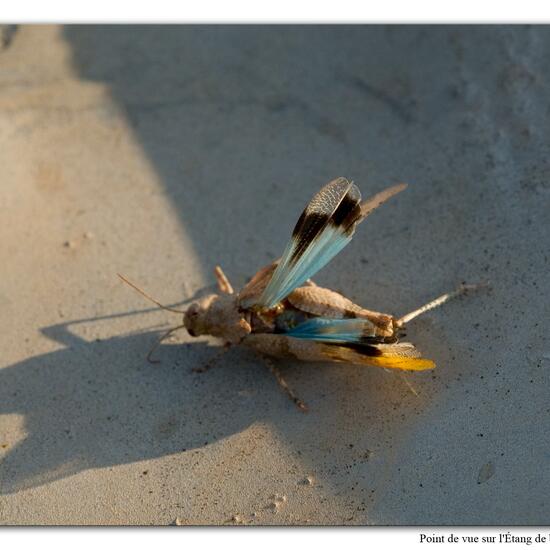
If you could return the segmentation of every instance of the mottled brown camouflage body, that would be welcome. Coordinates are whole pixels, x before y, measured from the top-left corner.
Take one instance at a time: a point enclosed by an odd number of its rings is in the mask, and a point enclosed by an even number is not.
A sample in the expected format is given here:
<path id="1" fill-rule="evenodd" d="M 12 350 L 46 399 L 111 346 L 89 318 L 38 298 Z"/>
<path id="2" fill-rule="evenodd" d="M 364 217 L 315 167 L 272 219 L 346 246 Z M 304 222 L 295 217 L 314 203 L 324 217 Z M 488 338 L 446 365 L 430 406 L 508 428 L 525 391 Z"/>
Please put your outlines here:
<path id="1" fill-rule="evenodd" d="M 222 338 L 225 342 L 233 344 L 242 343 L 247 344 L 246 339 L 251 334 L 273 334 L 281 329 L 281 322 L 293 326 L 293 319 L 302 320 L 312 317 L 321 317 L 338 319 L 349 318 L 361 318 L 370 321 L 372 329 L 369 335 L 392 337 L 399 322 L 393 316 L 366 310 L 339 293 L 329 289 L 321 287 L 309 280 L 305 286 L 297 288 L 276 308 L 269 310 L 254 309 L 243 306 L 243 299 L 253 300 L 262 290 L 278 262 L 274 262 L 263 268 L 250 281 L 239 295 L 229 294 L 208 296 L 190 306 L 184 318 L 184 325 L 192 336 L 210 335 Z M 257 342 L 274 342 L 278 339 L 261 339 Z M 312 346 L 303 346 L 303 349 L 312 349 Z M 223 272 L 217 267 L 216 274 Z M 254 343 L 256 347 L 264 344 Z"/>

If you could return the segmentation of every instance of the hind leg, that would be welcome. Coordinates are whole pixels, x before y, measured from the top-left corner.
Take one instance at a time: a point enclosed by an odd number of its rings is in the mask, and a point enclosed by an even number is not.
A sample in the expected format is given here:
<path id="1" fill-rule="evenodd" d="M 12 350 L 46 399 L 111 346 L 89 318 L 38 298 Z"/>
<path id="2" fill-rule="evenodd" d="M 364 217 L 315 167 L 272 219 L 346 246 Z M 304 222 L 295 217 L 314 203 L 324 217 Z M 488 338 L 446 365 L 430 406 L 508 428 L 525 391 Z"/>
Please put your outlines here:
<path id="1" fill-rule="evenodd" d="M 476 290 L 489 286 L 485 283 L 474 285 L 468 285 L 464 283 L 461 283 L 458 288 L 451 292 L 446 293 L 431 301 L 417 309 L 403 316 L 397 320 L 397 326 L 402 326 L 413 319 L 426 312 L 442 305 L 448 301 L 472 290 Z"/>

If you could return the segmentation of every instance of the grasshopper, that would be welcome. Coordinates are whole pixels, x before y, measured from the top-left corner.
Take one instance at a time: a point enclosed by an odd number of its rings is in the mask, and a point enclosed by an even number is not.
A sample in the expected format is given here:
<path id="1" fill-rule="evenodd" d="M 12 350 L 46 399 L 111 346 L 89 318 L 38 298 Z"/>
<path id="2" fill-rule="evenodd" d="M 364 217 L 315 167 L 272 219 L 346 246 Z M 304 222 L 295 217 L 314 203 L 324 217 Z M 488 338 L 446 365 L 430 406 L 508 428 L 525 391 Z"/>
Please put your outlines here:
<path id="1" fill-rule="evenodd" d="M 419 315 L 474 287 L 463 284 L 456 289 L 399 318 L 392 315 L 366 309 L 337 292 L 317 285 L 310 279 L 350 242 L 358 224 L 380 205 L 406 188 L 407 184 L 397 184 L 382 191 L 367 201 L 361 202 L 361 193 L 355 184 L 342 176 L 325 185 L 311 200 L 301 215 L 281 258 L 259 270 L 238 294 L 220 267 L 214 269 L 220 294 L 211 294 L 191 304 L 185 312 L 162 305 L 125 278 L 118 275 L 127 283 L 162 308 L 183 314 L 183 322 L 163 335 L 149 352 L 148 359 L 152 362 L 151 354 L 164 339 L 178 329 L 185 328 L 191 336 L 210 335 L 224 340 L 225 348 L 236 345 L 243 345 L 265 356 L 324 362 L 340 362 L 413 371 L 420 371 L 435 368 L 434 362 L 423 357 L 412 343 L 399 341 L 406 324 Z M 300 409 L 307 410 L 306 406 L 291 390 L 275 365 L 269 361 L 268 365 L 282 388 Z"/>

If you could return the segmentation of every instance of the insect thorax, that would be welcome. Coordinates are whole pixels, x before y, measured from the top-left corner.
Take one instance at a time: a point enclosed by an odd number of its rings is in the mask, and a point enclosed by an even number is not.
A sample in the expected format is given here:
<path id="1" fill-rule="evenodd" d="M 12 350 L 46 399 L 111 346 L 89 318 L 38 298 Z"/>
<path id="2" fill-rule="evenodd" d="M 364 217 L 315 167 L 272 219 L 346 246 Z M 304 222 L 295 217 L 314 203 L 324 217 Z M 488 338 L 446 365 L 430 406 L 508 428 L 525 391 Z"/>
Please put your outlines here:
<path id="1" fill-rule="evenodd" d="M 251 308 L 248 311 L 252 333 L 284 333 L 311 317 L 310 315 L 299 310 L 292 306 L 287 299 L 278 304 L 273 308 L 269 309 L 263 308 Z"/>

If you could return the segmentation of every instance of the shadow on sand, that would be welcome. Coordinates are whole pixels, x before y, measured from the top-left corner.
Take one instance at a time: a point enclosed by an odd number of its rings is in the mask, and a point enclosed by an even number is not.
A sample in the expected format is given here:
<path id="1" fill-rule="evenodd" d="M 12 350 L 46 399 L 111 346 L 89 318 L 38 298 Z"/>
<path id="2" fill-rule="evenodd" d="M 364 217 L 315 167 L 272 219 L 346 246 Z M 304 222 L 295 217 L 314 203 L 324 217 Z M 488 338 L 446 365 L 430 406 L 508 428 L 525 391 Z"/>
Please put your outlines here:
<path id="1" fill-rule="evenodd" d="M 64 345 L 64 349 L 29 359 L 0 371 L 0 414 L 24 415 L 26 438 L 7 451 L 0 472 L 0 492 L 7 494 L 53 481 L 88 469 L 106 467 L 190 451 L 237 433 L 258 421 L 271 424 L 303 458 L 306 468 L 317 468 L 328 461 L 332 469 L 367 460 L 374 449 L 385 447 L 389 434 L 406 428 L 408 415 L 419 405 L 418 397 L 406 396 L 407 387 L 392 373 L 352 366 L 290 365 L 284 371 L 287 378 L 308 402 L 312 410 L 307 415 L 299 412 L 280 390 L 271 375 L 256 356 L 241 348 L 231 349 L 207 373 L 193 373 L 191 367 L 202 365 L 217 354 L 205 341 L 174 345 L 164 344 L 157 350 L 162 363 L 153 365 L 144 360 L 144 352 L 158 334 L 149 332 L 89 342 L 74 334 L 67 323 L 55 325 L 42 330 L 47 337 Z M 69 407 L 76 414 L 66 415 Z"/>
<path id="2" fill-rule="evenodd" d="M 206 273 L 219 261 L 230 275 L 244 278 L 277 255 L 303 204 L 327 179 L 359 169 L 350 159 L 363 156 L 361 143 L 352 143 L 345 130 L 363 127 L 360 118 L 340 120 L 342 101 L 354 101 L 360 111 L 368 103 L 382 110 L 382 126 L 388 121 L 400 130 L 414 121 L 405 88 L 394 87 L 391 94 L 366 82 L 368 67 L 361 70 L 363 55 L 356 44 L 380 44 L 380 30 L 343 27 L 291 28 L 267 27 L 183 27 L 68 26 L 63 33 L 73 52 L 75 67 L 82 79 L 105 83 L 156 170 Z M 152 366 L 143 359 L 153 336 L 139 334 L 88 342 L 72 334 L 67 323 L 44 328 L 42 333 L 66 347 L 0 370 L 0 414 L 24 414 L 27 437 L 7 453 L 1 467 L 0 490 L 6 494 L 88 470 L 184 452 L 226 438 L 259 421 L 269 422 L 291 448 L 301 456 L 305 468 L 335 479 L 333 486 L 347 494 L 359 484 L 369 495 L 386 483 L 398 448 L 399 435 L 406 432 L 429 398 L 417 398 L 397 374 L 352 366 L 288 365 L 287 379 L 312 410 L 306 416 L 295 409 L 257 358 L 240 349 L 229 352 L 215 369 L 199 376 L 190 370 L 215 353 L 204 343 L 161 346 L 162 365 Z M 385 267 L 372 264 L 368 267 L 371 281 L 386 280 Z M 367 457 L 374 452 L 377 459 L 369 465 L 369 482 L 364 480 Z M 385 227 L 381 218 L 370 226 L 378 234 Z M 354 278 L 356 292 L 363 294 L 367 287 Z M 392 45 L 398 58 L 403 45 L 398 41 Z M 216 224 L 216 230 L 204 231 L 204 224 Z M 66 416 L 68 402 L 76 415 Z M 381 181 L 395 181 L 387 173 Z M 353 79 L 346 68 L 354 65 Z M 339 284 L 348 284 L 348 275 Z"/>

